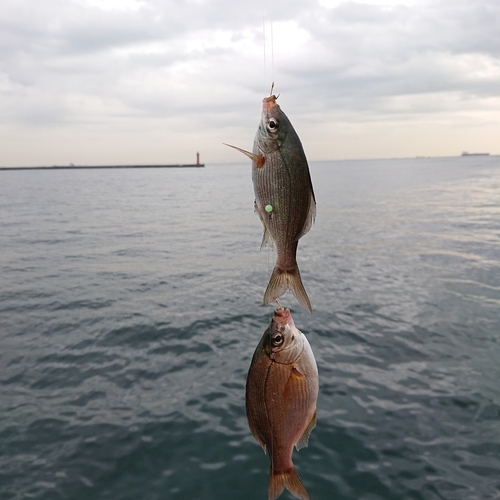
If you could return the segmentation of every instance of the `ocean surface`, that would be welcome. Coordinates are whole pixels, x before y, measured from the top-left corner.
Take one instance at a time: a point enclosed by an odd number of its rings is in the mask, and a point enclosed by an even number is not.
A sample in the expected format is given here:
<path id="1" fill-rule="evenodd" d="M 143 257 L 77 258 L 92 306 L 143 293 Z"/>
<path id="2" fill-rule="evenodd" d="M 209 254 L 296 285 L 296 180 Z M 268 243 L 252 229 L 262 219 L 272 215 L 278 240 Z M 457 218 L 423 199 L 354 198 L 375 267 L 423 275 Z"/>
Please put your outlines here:
<path id="1" fill-rule="evenodd" d="M 0 171 L 0 499 L 75 500 L 174 500 L 267 499 L 269 461 L 247 427 L 244 396 L 246 376 L 253 352 L 272 317 L 273 306 L 260 306 L 276 254 L 260 249 L 262 226 L 254 212 L 250 164 L 207 165 L 205 169 Z M 308 447 L 294 453 L 294 462 L 312 500 L 500 499 L 500 156 L 398 160 L 314 162 L 309 165 L 317 199 L 317 221 L 299 244 L 298 262 L 314 311 L 310 316 L 289 292 L 282 297 L 282 305 L 291 309 L 297 327 L 307 335 L 319 367 L 318 425 L 312 432 Z"/>

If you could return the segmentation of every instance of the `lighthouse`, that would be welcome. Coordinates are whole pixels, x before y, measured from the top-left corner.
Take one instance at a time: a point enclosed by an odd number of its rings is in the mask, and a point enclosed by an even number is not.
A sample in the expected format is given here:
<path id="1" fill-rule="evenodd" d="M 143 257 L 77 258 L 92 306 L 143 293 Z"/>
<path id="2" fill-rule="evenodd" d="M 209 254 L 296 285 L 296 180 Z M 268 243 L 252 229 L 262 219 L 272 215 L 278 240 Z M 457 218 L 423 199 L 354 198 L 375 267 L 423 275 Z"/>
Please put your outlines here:
<path id="1" fill-rule="evenodd" d="M 198 151 L 196 154 L 196 165 L 200 165 L 200 155 Z"/>

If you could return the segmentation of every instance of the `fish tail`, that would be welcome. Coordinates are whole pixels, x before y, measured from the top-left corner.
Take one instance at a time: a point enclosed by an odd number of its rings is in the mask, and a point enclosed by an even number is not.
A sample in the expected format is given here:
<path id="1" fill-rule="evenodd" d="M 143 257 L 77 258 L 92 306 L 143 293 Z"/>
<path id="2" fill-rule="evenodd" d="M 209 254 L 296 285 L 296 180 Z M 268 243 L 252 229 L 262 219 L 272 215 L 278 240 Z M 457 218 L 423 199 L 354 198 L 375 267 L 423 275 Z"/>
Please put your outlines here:
<path id="1" fill-rule="evenodd" d="M 285 488 L 286 488 L 296 497 L 302 500 L 309 500 L 308 494 L 304 486 L 297 473 L 296 469 L 292 466 L 287 472 L 275 474 L 271 469 L 270 482 L 268 492 L 268 500 L 276 500 L 281 495 Z"/>
<path id="2" fill-rule="evenodd" d="M 283 269 L 278 266 L 275 267 L 264 295 L 263 304 L 266 305 L 275 300 L 285 293 L 288 289 L 292 292 L 300 304 L 312 314 L 312 308 L 309 299 L 302 282 L 297 264 L 294 268 L 288 269 Z"/>

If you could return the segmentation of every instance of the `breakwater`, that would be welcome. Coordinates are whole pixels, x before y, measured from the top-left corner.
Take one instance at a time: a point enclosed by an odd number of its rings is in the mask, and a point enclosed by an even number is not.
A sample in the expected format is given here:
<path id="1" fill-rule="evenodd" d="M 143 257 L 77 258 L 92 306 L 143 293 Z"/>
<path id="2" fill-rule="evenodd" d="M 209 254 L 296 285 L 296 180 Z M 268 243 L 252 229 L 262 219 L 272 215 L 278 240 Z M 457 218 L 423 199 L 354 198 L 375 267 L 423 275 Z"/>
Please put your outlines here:
<path id="1" fill-rule="evenodd" d="M 20 167 L 0 167 L 0 171 L 5 170 L 69 170 L 92 169 L 136 169 L 169 168 L 197 168 L 204 167 L 206 164 L 171 164 L 169 165 L 109 165 L 87 166 L 42 166 Z"/>

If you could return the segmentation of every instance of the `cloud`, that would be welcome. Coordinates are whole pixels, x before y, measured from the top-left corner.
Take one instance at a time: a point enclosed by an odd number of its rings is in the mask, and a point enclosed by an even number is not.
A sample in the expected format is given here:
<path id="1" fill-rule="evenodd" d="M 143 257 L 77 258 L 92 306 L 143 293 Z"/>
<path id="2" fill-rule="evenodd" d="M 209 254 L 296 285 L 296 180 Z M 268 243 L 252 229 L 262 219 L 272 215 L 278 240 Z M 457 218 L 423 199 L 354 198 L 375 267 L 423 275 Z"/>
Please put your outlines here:
<path id="1" fill-rule="evenodd" d="M 310 34 L 309 48 L 304 51 L 304 63 L 289 69 L 308 86 L 314 78 L 319 82 L 330 81 L 332 94 L 351 96 L 358 94 L 369 96 L 384 96 L 462 90 L 466 93 L 492 95 L 499 77 L 500 61 L 500 8 L 492 2 L 487 2 L 483 5 L 475 5 L 455 3 L 435 2 L 426 6 L 397 6 L 392 8 L 348 2 L 333 9 L 318 9 L 301 21 L 300 26 Z M 307 54 L 317 54 L 312 60 L 307 58 Z M 309 67 L 309 71 L 302 71 L 304 64 Z"/>
<path id="2" fill-rule="evenodd" d="M 472 137 L 474 123 L 498 126 L 500 66 L 500 4 L 495 0 L 439 0 L 426 3 L 390 0 L 314 2 L 302 0 L 266 2 L 260 5 L 222 0 L 161 1 L 157 0 L 44 0 L 6 0 L 0 12 L 0 125 L 11 130 L 1 141 L 11 163 L 23 163 L 22 134 L 54 142 L 49 154 L 57 154 L 57 134 L 71 134 L 93 144 L 109 137 L 108 146 L 112 151 L 117 129 L 127 137 L 134 133 L 150 146 L 147 155 L 169 154 L 178 155 L 196 141 L 215 159 L 230 159 L 234 153 L 220 151 L 220 140 L 251 142 L 260 112 L 260 102 L 274 77 L 283 108 L 294 122 L 307 124 L 306 135 L 315 139 L 313 157 L 329 156 L 328 131 L 343 129 L 346 134 L 350 123 L 356 126 L 379 124 L 413 123 L 418 127 L 425 120 L 446 125 L 453 135 L 453 120 L 470 123 Z M 175 137 L 175 143 L 156 147 L 150 142 L 160 136 L 151 130 L 162 130 L 165 137 Z M 134 161 L 140 161 L 144 151 L 138 148 Z M 360 154 L 370 156 L 374 151 L 360 149 Z M 11 143 L 13 135 L 15 129 L 21 135 Z"/>

